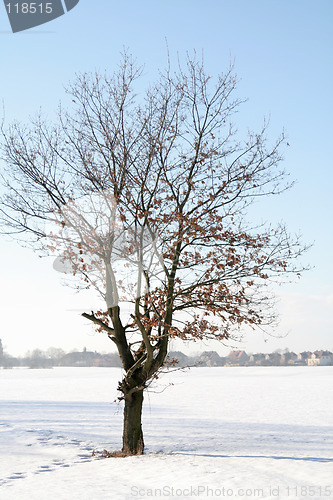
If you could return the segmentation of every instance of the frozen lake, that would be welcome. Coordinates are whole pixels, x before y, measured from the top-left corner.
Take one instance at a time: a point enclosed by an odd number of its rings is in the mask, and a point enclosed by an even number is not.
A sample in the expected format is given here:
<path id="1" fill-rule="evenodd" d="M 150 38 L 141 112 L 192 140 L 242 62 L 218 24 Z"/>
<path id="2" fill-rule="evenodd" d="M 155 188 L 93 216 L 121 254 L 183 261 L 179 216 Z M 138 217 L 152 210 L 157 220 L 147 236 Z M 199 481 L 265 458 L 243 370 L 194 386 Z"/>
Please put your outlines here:
<path id="1" fill-rule="evenodd" d="M 117 368 L 55 368 L 51 370 L 12 369 L 0 371 L 0 499 L 72 499 L 197 498 L 307 498 L 333 497 L 333 367 L 270 367 L 220 368 L 195 368 L 185 372 L 178 371 L 162 376 L 145 396 L 143 427 L 146 448 L 144 457 L 100 459 L 92 456 L 92 450 L 115 450 L 121 447 L 122 421 L 122 406 L 116 402 L 116 388 L 123 372 Z"/>

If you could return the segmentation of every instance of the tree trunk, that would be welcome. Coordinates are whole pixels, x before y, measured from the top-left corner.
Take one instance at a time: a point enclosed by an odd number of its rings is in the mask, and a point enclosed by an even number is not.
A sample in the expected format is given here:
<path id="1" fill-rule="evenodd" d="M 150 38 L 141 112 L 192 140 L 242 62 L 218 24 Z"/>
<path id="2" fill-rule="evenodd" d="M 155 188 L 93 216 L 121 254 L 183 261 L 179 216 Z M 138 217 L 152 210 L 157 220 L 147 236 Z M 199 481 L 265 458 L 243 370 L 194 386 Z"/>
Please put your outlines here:
<path id="1" fill-rule="evenodd" d="M 143 391 L 133 392 L 129 398 L 125 397 L 124 417 L 123 432 L 123 453 L 130 455 L 142 455 L 144 450 L 144 445 L 141 421 L 143 398 Z"/>

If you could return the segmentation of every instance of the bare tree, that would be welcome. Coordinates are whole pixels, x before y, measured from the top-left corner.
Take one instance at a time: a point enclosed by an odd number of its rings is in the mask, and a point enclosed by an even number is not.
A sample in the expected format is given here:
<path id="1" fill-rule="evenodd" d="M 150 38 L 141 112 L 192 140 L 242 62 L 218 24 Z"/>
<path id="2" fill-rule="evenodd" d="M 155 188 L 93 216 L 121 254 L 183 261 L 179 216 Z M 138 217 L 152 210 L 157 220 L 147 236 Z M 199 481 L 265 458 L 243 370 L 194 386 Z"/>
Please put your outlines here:
<path id="1" fill-rule="evenodd" d="M 271 144 L 266 137 L 266 125 L 257 133 L 250 133 L 242 140 L 231 122 L 242 101 L 233 97 L 237 81 L 232 69 L 214 79 L 207 75 L 201 62 L 188 56 L 185 66 L 172 73 L 169 67 L 144 94 L 135 94 L 134 89 L 141 72 L 126 53 L 115 75 L 83 74 L 66 90 L 73 102 L 70 110 L 59 109 L 59 121 L 53 127 L 39 115 L 28 127 L 15 123 L 3 132 L 2 157 L 5 165 L 2 177 L 6 189 L 1 201 L 1 213 L 5 231 L 31 237 L 30 241 L 38 251 L 54 252 L 58 256 L 54 267 L 63 272 L 73 274 L 84 287 L 95 287 L 104 304 L 99 311 L 84 312 L 83 316 L 108 335 L 117 348 L 125 372 L 119 387 L 124 403 L 123 453 L 140 455 L 144 449 L 141 421 L 143 393 L 165 363 L 170 339 L 194 340 L 205 339 L 227 340 L 246 324 L 255 329 L 272 325 L 276 319 L 268 284 L 303 271 L 296 263 L 304 249 L 298 237 L 290 237 L 283 225 L 252 226 L 246 218 L 249 205 L 259 197 L 280 193 L 289 187 L 285 172 L 279 168 L 284 135 Z M 125 313 L 124 302 L 131 307 L 130 314 Z"/>

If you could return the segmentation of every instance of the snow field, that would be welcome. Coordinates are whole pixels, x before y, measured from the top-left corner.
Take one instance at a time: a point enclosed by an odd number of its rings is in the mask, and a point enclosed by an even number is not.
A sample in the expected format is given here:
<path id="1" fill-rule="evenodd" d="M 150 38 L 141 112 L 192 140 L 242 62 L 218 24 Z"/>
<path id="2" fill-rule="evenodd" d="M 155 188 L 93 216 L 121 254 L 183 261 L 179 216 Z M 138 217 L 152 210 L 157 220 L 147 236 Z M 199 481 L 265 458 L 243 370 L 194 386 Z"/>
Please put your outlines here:
<path id="1" fill-rule="evenodd" d="M 310 498 L 317 499 L 333 497 L 333 400 L 332 367 L 273 367 L 221 368 L 195 368 L 185 372 L 172 372 L 161 377 L 145 396 L 143 424 L 146 454 L 140 457 L 102 459 L 92 455 L 93 450 L 115 450 L 121 447 L 122 421 L 122 406 L 115 402 L 117 382 L 121 377 L 121 370 L 116 368 L 56 368 L 52 370 L 0 370 L 0 498 L 4 500 L 51 500 L 163 498 L 272 498 L 291 499 Z"/>

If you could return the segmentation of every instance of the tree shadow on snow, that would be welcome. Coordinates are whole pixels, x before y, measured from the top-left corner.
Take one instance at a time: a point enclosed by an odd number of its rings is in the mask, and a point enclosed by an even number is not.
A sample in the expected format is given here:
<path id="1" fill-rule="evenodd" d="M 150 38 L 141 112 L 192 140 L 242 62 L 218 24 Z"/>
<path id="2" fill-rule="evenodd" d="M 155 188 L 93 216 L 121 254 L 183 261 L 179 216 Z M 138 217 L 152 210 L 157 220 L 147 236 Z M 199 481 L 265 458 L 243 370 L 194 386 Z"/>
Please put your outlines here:
<path id="1" fill-rule="evenodd" d="M 323 457 L 300 457 L 282 456 L 278 456 L 270 455 L 272 456 L 264 455 L 227 455 L 198 453 L 176 452 L 170 452 L 170 455 L 175 455 L 196 456 L 214 458 L 256 458 L 280 460 L 306 461 L 328 463 L 333 462 L 333 458 Z"/>

